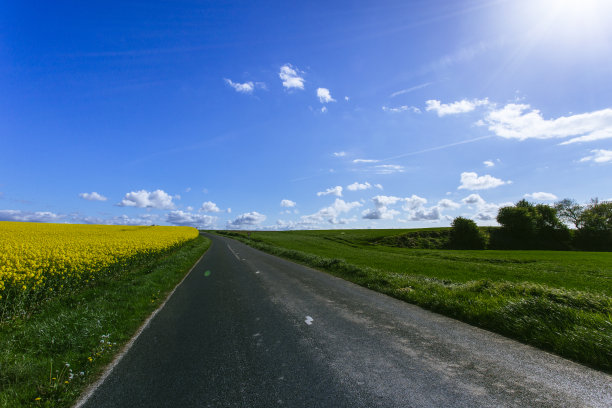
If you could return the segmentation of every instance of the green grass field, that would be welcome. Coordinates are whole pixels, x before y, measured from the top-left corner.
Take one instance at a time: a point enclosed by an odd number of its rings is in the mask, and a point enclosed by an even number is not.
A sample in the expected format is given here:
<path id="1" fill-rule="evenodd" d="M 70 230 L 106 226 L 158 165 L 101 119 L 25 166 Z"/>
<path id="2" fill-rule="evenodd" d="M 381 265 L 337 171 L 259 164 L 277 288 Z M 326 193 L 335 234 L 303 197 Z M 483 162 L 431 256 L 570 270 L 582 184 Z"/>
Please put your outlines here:
<path id="1" fill-rule="evenodd" d="M 161 303 L 210 245 L 210 240 L 200 236 L 167 254 L 153 258 L 119 276 L 99 279 L 95 285 L 84 286 L 82 290 L 47 300 L 29 315 L 0 323 L 0 407 L 65 407 L 72 406 L 83 390 L 95 380 L 124 344 L 128 342 L 142 323 Z"/>
<path id="2" fill-rule="evenodd" d="M 545 251 L 476 251 L 407 249 L 380 245 L 390 236 L 404 234 L 412 230 L 332 230 L 321 231 L 252 232 L 249 239 L 245 233 L 228 232 L 224 233 L 265 251 L 309 265 L 378 291 L 426 308 L 508 336 L 602 370 L 612 373 L 612 253 Z"/>

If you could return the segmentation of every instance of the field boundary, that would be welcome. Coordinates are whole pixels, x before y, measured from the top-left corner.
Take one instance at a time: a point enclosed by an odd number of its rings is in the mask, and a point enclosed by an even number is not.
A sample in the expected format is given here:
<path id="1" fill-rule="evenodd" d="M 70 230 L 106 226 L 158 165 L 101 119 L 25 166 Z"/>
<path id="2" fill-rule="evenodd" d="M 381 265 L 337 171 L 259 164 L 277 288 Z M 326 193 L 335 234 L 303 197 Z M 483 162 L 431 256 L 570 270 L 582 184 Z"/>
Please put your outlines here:
<path id="1" fill-rule="evenodd" d="M 178 287 L 181 286 L 186 279 L 205 256 L 208 251 L 208 248 L 194 264 L 181 280 L 170 292 L 158 308 L 151 313 L 138 329 L 132 337 L 117 354 L 104 370 L 100 377 L 85 390 L 81 395 L 81 396 L 73 406 L 73 408 L 81 408 L 110 375 L 116 366 L 120 363 L 123 358 L 129 351 L 135 342 L 144 331 L 159 312 L 163 309 Z"/>

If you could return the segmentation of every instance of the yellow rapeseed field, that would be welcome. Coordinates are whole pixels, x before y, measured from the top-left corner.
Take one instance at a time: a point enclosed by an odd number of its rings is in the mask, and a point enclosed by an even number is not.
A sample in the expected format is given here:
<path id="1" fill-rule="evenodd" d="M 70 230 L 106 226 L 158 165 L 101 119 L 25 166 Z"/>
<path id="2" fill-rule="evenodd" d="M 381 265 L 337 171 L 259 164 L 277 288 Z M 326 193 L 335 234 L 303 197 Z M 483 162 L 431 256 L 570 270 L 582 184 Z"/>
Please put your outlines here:
<path id="1" fill-rule="evenodd" d="M 148 257 L 160 254 L 198 236 L 198 231 L 190 227 L 78 225 L 16 222 L 0 222 L 0 309 L 6 309 L 7 303 L 21 299 L 37 299 L 51 295 L 56 292 L 78 287 L 102 276 L 120 272 L 122 268 L 134 266 Z"/>

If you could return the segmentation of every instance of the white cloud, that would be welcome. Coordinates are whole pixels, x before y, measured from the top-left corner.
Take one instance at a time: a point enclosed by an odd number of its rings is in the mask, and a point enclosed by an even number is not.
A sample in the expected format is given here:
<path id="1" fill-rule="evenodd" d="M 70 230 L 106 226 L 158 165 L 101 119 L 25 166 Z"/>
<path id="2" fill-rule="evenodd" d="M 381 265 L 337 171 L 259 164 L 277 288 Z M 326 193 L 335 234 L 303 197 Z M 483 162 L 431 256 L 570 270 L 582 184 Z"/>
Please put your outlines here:
<path id="1" fill-rule="evenodd" d="M 379 174 L 388 174 L 399 173 L 404 172 L 404 167 L 400 165 L 376 165 L 378 166 L 374 166 L 375 172 Z"/>
<path id="2" fill-rule="evenodd" d="M 142 214 L 135 217 L 130 217 L 126 215 L 116 216 L 109 218 L 104 218 L 85 216 L 78 214 L 72 214 L 69 222 L 83 224 L 93 224 L 116 225 L 150 225 L 158 223 L 159 219 L 159 214 Z"/>
<path id="3" fill-rule="evenodd" d="M 174 204 L 172 201 L 172 197 L 160 189 L 150 192 L 143 190 L 127 193 L 121 202 L 116 205 L 121 206 L 144 208 L 169 209 L 174 209 Z"/>
<path id="4" fill-rule="evenodd" d="M 338 218 L 342 213 L 347 213 L 353 209 L 363 205 L 357 201 L 353 202 L 347 202 L 337 198 L 331 206 L 324 208 L 313 214 L 304 216 L 301 217 L 301 225 L 307 225 L 318 224 L 323 222 L 327 222 L 333 224 L 344 224 L 351 220 Z"/>
<path id="5" fill-rule="evenodd" d="M 204 212 L 219 212 L 221 211 L 217 205 L 213 202 L 209 201 L 203 203 L 199 211 Z"/>
<path id="6" fill-rule="evenodd" d="M 228 85 L 229 85 L 235 90 L 240 93 L 245 93 L 249 94 L 252 93 L 255 87 L 254 83 L 250 81 L 249 82 L 241 83 L 236 83 L 229 79 L 225 78 L 224 79 Z"/>
<path id="7" fill-rule="evenodd" d="M 410 221 L 432 221 L 439 220 L 441 215 L 438 208 L 434 206 L 428 209 L 421 209 L 414 211 L 410 217 Z"/>
<path id="8" fill-rule="evenodd" d="M 443 104 L 437 100 L 426 100 L 426 111 L 435 111 L 439 117 L 452 114 L 457 114 L 464 113 L 472 111 L 479 106 L 487 105 L 490 103 L 487 98 L 484 99 L 475 99 L 470 101 L 465 99 L 448 104 Z"/>
<path id="9" fill-rule="evenodd" d="M 362 212 L 362 219 L 393 219 L 394 216 L 400 214 L 400 212 L 393 209 L 389 209 L 388 207 L 395 204 L 401 200 L 401 198 L 392 196 L 384 196 L 380 195 L 372 198 L 375 208 L 374 209 L 366 210 Z"/>
<path id="10" fill-rule="evenodd" d="M 461 185 L 457 188 L 459 189 L 478 190 L 494 188 L 509 183 L 508 181 L 504 181 L 489 175 L 478 176 L 476 172 L 462 172 L 461 175 Z"/>
<path id="11" fill-rule="evenodd" d="M 193 189 L 191 187 L 187 187 L 185 190 L 186 193 L 188 193 Z"/>
<path id="12" fill-rule="evenodd" d="M 346 156 L 346 152 L 342 151 L 338 152 L 334 152 L 333 155 L 335 157 L 344 157 Z"/>
<path id="13" fill-rule="evenodd" d="M 64 219 L 66 217 L 63 215 L 56 214 L 52 212 L 35 212 L 16 210 L 0 210 L 0 221 L 8 221 L 31 222 L 58 222 Z"/>
<path id="14" fill-rule="evenodd" d="M 612 108 L 553 119 L 544 119 L 539 110 L 533 109 L 527 104 L 508 104 L 502 108 L 492 111 L 484 118 L 488 128 L 498 136 L 505 138 L 523 140 L 533 138 L 538 139 L 561 138 L 573 137 L 566 141 L 560 144 L 568 144 L 578 142 L 584 142 L 612 138 Z"/>
<path id="15" fill-rule="evenodd" d="M 351 99 L 347 96 L 344 97 L 345 101 L 347 101 L 347 102 Z"/>
<path id="16" fill-rule="evenodd" d="M 421 113 L 421 111 L 418 107 L 403 105 L 402 106 L 396 107 L 392 107 L 382 106 L 382 110 L 386 112 L 397 113 L 408 111 L 409 111 L 413 113 Z"/>
<path id="17" fill-rule="evenodd" d="M 387 196 L 379 195 L 372 198 L 373 203 L 374 202 L 375 206 L 379 208 L 388 206 L 393 205 L 400 201 L 402 199 L 401 198 L 393 196 Z"/>
<path id="18" fill-rule="evenodd" d="M 366 210 L 362 212 L 362 219 L 373 219 L 375 220 L 380 219 L 393 219 L 395 215 L 399 215 L 401 213 L 396 210 L 387 208 L 386 206 L 381 206 L 383 207 L 378 207 L 374 209 Z"/>
<path id="19" fill-rule="evenodd" d="M 229 220 L 227 223 L 227 228 L 241 228 L 247 226 L 256 226 L 262 223 L 266 218 L 266 216 L 257 212 L 248 212 L 250 213 L 245 213 L 238 216 L 237 218 L 230 222 Z"/>
<path id="20" fill-rule="evenodd" d="M 482 163 L 487 167 L 492 167 L 496 164 L 494 162 L 490 160 L 487 160 Z"/>
<path id="21" fill-rule="evenodd" d="M 191 206 L 187 206 L 186 209 L 188 211 L 192 211 L 195 209 Z"/>
<path id="22" fill-rule="evenodd" d="M 492 221 L 496 220 L 497 213 L 500 207 L 513 205 L 513 203 L 503 203 L 499 204 L 491 203 L 486 202 L 480 195 L 474 193 L 460 200 L 471 208 L 475 208 L 477 212 L 471 218 L 482 221 Z"/>
<path id="23" fill-rule="evenodd" d="M 91 201 L 107 201 L 107 197 L 103 196 L 100 194 L 96 192 L 91 192 L 93 193 L 80 193 L 79 196 L 80 197 L 86 200 Z"/>
<path id="24" fill-rule="evenodd" d="M 612 160 L 612 150 L 596 149 L 595 150 L 591 150 L 591 153 L 593 153 L 593 155 L 584 157 L 580 159 L 580 163 L 581 162 L 593 161 L 597 163 L 602 163 L 611 162 Z"/>
<path id="25" fill-rule="evenodd" d="M 449 199 L 443 199 L 438 202 L 437 206 L 441 208 L 448 209 L 456 209 L 462 206 L 461 205 L 461 204 L 455 202 Z"/>
<path id="26" fill-rule="evenodd" d="M 324 107 L 320 107 L 322 108 L 320 109 L 322 113 L 326 113 L 328 111 L 327 107 L 323 106 Z"/>
<path id="27" fill-rule="evenodd" d="M 289 63 L 285 65 L 281 66 L 279 76 L 283 82 L 282 83 L 285 88 L 290 89 L 295 88 L 300 89 L 304 89 L 304 79 L 298 75 L 297 70 L 293 68 Z"/>
<path id="28" fill-rule="evenodd" d="M 481 206 L 485 204 L 486 203 L 484 199 L 478 194 L 474 193 L 462 199 L 462 202 L 468 205 L 474 205 Z"/>
<path id="29" fill-rule="evenodd" d="M 366 190 L 372 188 L 372 186 L 369 182 L 361 183 L 355 182 L 355 183 L 348 185 L 347 188 L 349 191 L 353 191 Z"/>
<path id="30" fill-rule="evenodd" d="M 282 199 L 280 203 L 280 206 L 283 207 L 291 208 L 296 206 L 296 202 L 286 199 Z"/>
<path id="31" fill-rule="evenodd" d="M 189 212 L 185 212 L 179 210 L 173 211 L 167 214 L 166 221 L 167 222 L 174 225 L 187 226 L 191 226 L 202 229 L 206 228 L 210 228 L 214 226 L 215 222 L 217 221 L 217 217 L 207 215 L 199 214 L 194 214 Z"/>
<path id="32" fill-rule="evenodd" d="M 373 159 L 354 159 L 352 162 L 356 164 L 361 163 L 375 163 L 379 162 L 379 160 Z"/>
<path id="33" fill-rule="evenodd" d="M 418 209 L 422 207 L 427 203 L 427 199 L 418 196 L 413 194 L 411 197 L 407 198 L 404 199 L 405 203 L 403 207 L 404 210 L 409 211 L 413 211 Z"/>
<path id="34" fill-rule="evenodd" d="M 335 99 L 333 99 L 328 88 L 318 88 L 316 92 L 317 96 L 322 104 L 323 103 L 335 102 Z"/>
<path id="35" fill-rule="evenodd" d="M 334 195 L 338 197 L 342 197 L 342 193 L 343 189 L 342 186 L 335 186 L 337 187 L 328 188 L 326 191 L 322 192 L 317 192 L 317 196 L 319 196 Z"/>
<path id="36" fill-rule="evenodd" d="M 383 190 L 383 186 L 380 184 L 375 184 L 374 187 L 379 188 L 377 189 Z"/>
<path id="37" fill-rule="evenodd" d="M 535 193 L 525 194 L 524 198 L 528 198 L 541 201 L 551 201 L 556 200 L 559 198 L 557 196 L 551 193 L 543 192 L 533 192 Z"/>

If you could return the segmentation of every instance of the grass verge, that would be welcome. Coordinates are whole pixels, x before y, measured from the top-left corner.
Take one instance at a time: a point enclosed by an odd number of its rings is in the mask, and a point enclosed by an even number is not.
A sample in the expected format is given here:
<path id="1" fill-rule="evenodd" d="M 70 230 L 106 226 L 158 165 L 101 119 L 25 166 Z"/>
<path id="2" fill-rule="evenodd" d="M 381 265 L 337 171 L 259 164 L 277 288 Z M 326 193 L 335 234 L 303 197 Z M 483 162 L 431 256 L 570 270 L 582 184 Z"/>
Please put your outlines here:
<path id="1" fill-rule="evenodd" d="M 0 407 L 67 407 L 72 405 L 87 386 L 95 381 L 117 352 L 132 336 L 145 319 L 153 312 L 179 282 L 210 245 L 210 240 L 200 236 L 167 254 L 150 260 L 138 267 L 117 277 L 99 280 L 95 286 L 85 287 L 80 291 L 50 300 L 37 309 L 36 313 L 0 325 Z"/>
<path id="2" fill-rule="evenodd" d="M 609 373 L 612 372 L 612 299 L 605 284 L 593 285 L 594 275 L 575 276 L 560 262 L 547 261 L 549 254 L 543 251 L 427 251 L 365 246 L 354 240 L 343 237 L 346 242 L 336 239 L 330 240 L 325 232 L 303 232 L 307 239 L 299 243 L 305 251 L 286 248 L 281 245 L 296 245 L 296 240 L 283 233 L 258 233 L 251 239 L 240 233 L 225 234 L 266 252 L 322 270 L 360 285 L 431 310 L 504 335 Z M 601 280 L 609 286 L 610 256 L 599 259 L 595 253 L 589 268 L 594 268 Z M 568 261 L 584 256 L 579 253 L 560 254 Z M 331 252 L 336 256 L 324 256 Z M 534 280 L 529 279 L 530 270 Z M 548 265 L 549 271 L 543 265 Z"/>

